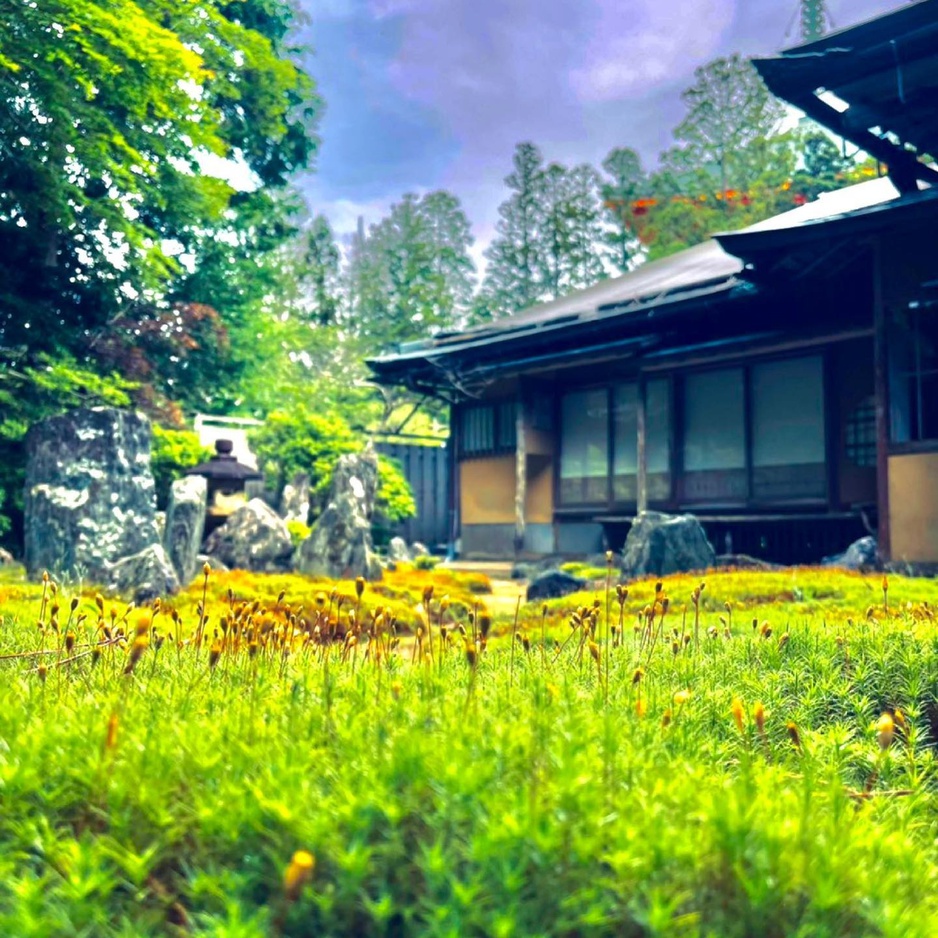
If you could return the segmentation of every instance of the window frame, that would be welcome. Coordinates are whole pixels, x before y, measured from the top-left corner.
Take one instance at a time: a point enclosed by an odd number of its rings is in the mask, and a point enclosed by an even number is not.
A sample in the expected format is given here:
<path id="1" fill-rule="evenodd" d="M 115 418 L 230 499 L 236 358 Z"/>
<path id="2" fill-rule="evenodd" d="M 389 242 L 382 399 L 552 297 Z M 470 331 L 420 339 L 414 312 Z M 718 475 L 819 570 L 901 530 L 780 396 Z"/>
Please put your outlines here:
<path id="1" fill-rule="evenodd" d="M 938 375 L 938 366 L 924 370 L 921 366 L 921 330 L 917 325 L 923 315 L 931 315 L 938 318 L 938 301 L 916 302 L 899 311 L 893 311 L 887 324 L 887 350 L 888 374 L 887 381 L 889 402 L 888 415 L 888 453 L 898 455 L 938 451 L 938 436 L 922 436 L 912 433 L 911 428 L 907 439 L 897 439 L 897 428 L 900 422 L 897 418 L 897 391 L 899 381 L 904 378 L 910 382 L 910 393 L 918 400 L 917 423 L 922 426 L 922 377 Z M 899 320 L 900 315 L 906 316 L 910 326 L 906 331 L 911 335 L 910 342 L 913 361 L 911 369 L 901 368 L 894 356 L 896 334 L 904 327 Z M 912 417 L 911 406 L 907 421 L 911 424 Z"/>
<path id="2" fill-rule="evenodd" d="M 457 443 L 457 459 L 463 461 L 515 454 L 517 446 L 517 412 L 519 405 L 515 398 L 505 398 L 496 400 L 460 405 L 458 412 Z M 468 448 L 466 444 L 466 419 L 469 412 L 489 410 L 492 416 L 491 444 Z"/>
<path id="3" fill-rule="evenodd" d="M 605 390 L 607 405 L 607 469 L 606 498 L 601 501 L 566 503 L 561 497 L 560 459 L 563 447 L 562 393 L 556 394 L 554 424 L 557 429 L 557 469 L 554 482 L 554 511 L 559 515 L 581 515 L 600 510 L 615 512 L 634 510 L 638 499 L 615 499 L 615 407 L 616 388 L 635 383 L 665 382 L 668 396 L 668 494 L 666 498 L 647 498 L 650 508 L 672 511 L 688 510 L 701 511 L 729 509 L 755 510 L 772 508 L 833 507 L 837 487 L 835 459 L 837 442 L 833 435 L 839 430 L 837 415 L 832 411 L 830 350 L 826 346 L 801 352 L 731 359 L 671 370 L 657 369 L 637 374 L 624 374 L 617 379 L 568 389 L 565 393 Z M 799 495 L 772 497 L 756 497 L 754 489 L 754 413 L 753 370 L 762 365 L 803 358 L 817 358 L 821 371 L 821 409 L 823 448 L 823 492 L 816 495 Z M 684 494 L 683 448 L 685 441 L 685 398 L 687 378 L 693 374 L 741 369 L 743 394 L 745 495 L 739 498 L 689 499 Z"/>

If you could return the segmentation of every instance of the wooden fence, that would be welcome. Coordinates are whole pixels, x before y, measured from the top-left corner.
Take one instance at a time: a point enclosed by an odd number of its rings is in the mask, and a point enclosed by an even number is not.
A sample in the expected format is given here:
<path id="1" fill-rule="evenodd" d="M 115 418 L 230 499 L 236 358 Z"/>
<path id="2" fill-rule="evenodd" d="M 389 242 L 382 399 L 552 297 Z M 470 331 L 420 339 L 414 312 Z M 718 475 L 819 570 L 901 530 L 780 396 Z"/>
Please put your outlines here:
<path id="1" fill-rule="evenodd" d="M 393 533 L 404 538 L 409 544 L 418 541 L 436 551 L 443 551 L 450 540 L 450 501 L 447 447 L 441 444 L 426 445 L 396 442 L 376 442 L 376 450 L 398 462 L 413 492 L 417 508 L 416 516 L 398 525 Z"/>

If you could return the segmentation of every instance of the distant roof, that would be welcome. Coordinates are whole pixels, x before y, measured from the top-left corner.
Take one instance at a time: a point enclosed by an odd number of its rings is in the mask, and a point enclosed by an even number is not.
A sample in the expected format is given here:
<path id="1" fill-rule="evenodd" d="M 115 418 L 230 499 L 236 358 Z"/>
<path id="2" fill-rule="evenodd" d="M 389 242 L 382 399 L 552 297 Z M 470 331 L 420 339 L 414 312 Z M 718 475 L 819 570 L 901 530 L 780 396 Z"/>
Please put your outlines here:
<path id="1" fill-rule="evenodd" d="M 839 135 L 845 137 L 889 166 L 890 173 L 903 191 L 914 191 L 915 180 L 938 181 L 938 173 L 916 159 L 927 155 L 938 158 L 938 0 L 920 0 L 872 20 L 753 62 L 769 89 Z"/>
<path id="2" fill-rule="evenodd" d="M 743 266 L 736 258 L 729 256 L 714 240 L 709 240 L 661 259 L 642 264 L 624 275 L 601 282 L 593 286 L 533 307 L 498 323 L 494 328 L 501 330 L 507 326 L 522 327 L 556 321 L 564 317 L 578 318 L 635 301 L 672 294 L 691 287 L 696 288 L 707 282 L 717 282 L 739 273 Z"/>
<path id="3" fill-rule="evenodd" d="M 613 332 L 621 333 L 614 341 L 621 354 L 638 354 L 648 340 L 639 335 L 659 328 L 665 316 L 683 315 L 682 310 L 755 295 L 759 284 L 781 276 L 799 276 L 802 269 L 813 268 L 838 252 L 855 255 L 859 235 L 880 229 L 904 213 L 934 219 L 938 210 L 938 186 L 903 194 L 893 180 L 883 177 L 826 193 L 813 201 L 740 230 L 716 235 L 703 243 L 641 266 L 625 274 L 489 324 L 402 345 L 395 352 L 367 362 L 379 381 L 434 393 L 434 389 L 447 387 L 456 373 L 475 376 L 550 361 L 578 360 L 610 349 Z"/>

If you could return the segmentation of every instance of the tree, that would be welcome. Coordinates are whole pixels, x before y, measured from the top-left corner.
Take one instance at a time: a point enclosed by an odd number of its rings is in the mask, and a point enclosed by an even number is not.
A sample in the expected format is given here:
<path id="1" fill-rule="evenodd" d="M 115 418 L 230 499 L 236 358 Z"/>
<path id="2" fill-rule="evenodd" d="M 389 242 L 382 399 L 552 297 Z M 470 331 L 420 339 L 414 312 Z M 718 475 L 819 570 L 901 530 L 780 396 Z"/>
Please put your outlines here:
<path id="1" fill-rule="evenodd" d="M 753 176 L 752 166 L 740 157 L 755 141 L 771 137 L 776 131 L 784 112 L 782 104 L 772 96 L 751 64 L 736 54 L 728 58 L 721 58 L 695 70 L 695 84 L 683 92 L 682 98 L 687 108 L 687 114 L 673 133 L 679 145 L 662 156 L 662 162 L 679 176 L 693 175 L 695 184 L 707 186 L 704 191 L 719 196 L 725 206 L 724 194 L 730 189 L 744 189 Z"/>
<path id="2" fill-rule="evenodd" d="M 471 242 L 469 223 L 457 199 L 448 193 L 438 192 L 421 197 L 408 193 L 392 207 L 387 217 L 371 227 L 366 238 L 356 247 L 349 269 L 349 293 L 352 298 L 348 325 L 364 352 L 371 353 L 454 326 L 466 315 L 475 269 L 468 252 Z"/>
<path id="3" fill-rule="evenodd" d="M 225 217 L 235 193 L 231 185 L 206 169 L 213 158 L 234 159 L 266 189 L 283 187 L 291 171 L 308 163 L 316 144 L 311 129 L 319 105 L 308 77 L 296 62 L 286 39 L 294 13 L 283 0 L 213 1 L 194 7 L 185 0 L 48 0 L 39 4 L 5 4 L 0 11 L 0 344 L 35 351 L 67 348 L 84 357 L 88 337 L 132 306 L 166 304 L 165 287 L 184 270 L 180 255 L 199 265 L 199 249 L 227 227 Z"/>
<path id="4" fill-rule="evenodd" d="M 426 194 L 418 203 L 418 210 L 423 219 L 433 256 L 432 267 L 434 272 L 446 285 L 451 294 L 454 313 L 454 324 L 459 325 L 463 324 L 470 308 L 475 287 L 476 272 L 474 264 L 468 252 L 473 242 L 470 223 L 457 198 L 449 192 L 441 190 Z"/>
<path id="5" fill-rule="evenodd" d="M 539 281 L 543 286 L 545 298 L 552 299 L 576 289 L 590 286 L 605 276 L 601 247 L 604 237 L 601 206 L 599 200 L 599 176 L 593 168 L 585 164 L 569 168 L 553 162 L 544 173 L 538 256 Z"/>
<path id="6" fill-rule="evenodd" d="M 647 194 L 648 181 L 638 154 L 631 148 L 620 147 L 611 150 L 601 165 L 608 178 L 601 183 L 601 193 L 609 228 L 605 237 L 611 263 L 620 274 L 629 271 L 638 246 L 638 241 L 633 226 L 632 207 L 637 200 Z"/>
<path id="7" fill-rule="evenodd" d="M 340 253 L 330 224 L 323 215 L 317 215 L 303 235 L 303 250 L 301 261 L 304 277 L 309 285 L 313 321 L 322 326 L 335 325 L 340 304 Z"/>
<path id="8" fill-rule="evenodd" d="M 508 315 L 537 303 L 543 295 L 543 286 L 539 279 L 541 230 L 540 225 L 544 195 L 544 168 L 541 153 L 533 143 L 520 143 L 516 148 L 513 160 L 513 170 L 504 180 L 512 194 L 498 207 L 500 218 L 496 226 L 496 235 L 486 252 L 488 265 L 482 290 L 485 311 L 491 316 Z"/>

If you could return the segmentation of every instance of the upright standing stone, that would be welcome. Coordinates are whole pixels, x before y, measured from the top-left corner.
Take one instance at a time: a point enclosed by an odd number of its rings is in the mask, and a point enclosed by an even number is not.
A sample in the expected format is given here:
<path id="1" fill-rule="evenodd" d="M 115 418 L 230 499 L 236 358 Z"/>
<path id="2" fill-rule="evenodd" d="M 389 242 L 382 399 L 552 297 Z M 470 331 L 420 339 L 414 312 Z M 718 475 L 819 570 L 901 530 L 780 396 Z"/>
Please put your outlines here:
<path id="1" fill-rule="evenodd" d="M 281 517 L 287 522 L 295 521 L 307 524 L 309 519 L 310 505 L 310 479 L 308 473 L 298 471 L 285 486 L 281 497 L 280 510 Z"/>
<path id="2" fill-rule="evenodd" d="M 373 450 L 369 448 L 360 454 L 347 454 L 339 458 L 334 474 L 327 506 L 316 522 L 309 537 L 302 542 L 297 550 L 295 564 L 299 571 L 307 574 L 332 578 L 354 578 L 360 576 L 373 580 L 381 579 L 382 573 L 380 562 L 372 549 L 371 527 L 378 481 L 377 458 Z"/>
<path id="3" fill-rule="evenodd" d="M 172 485 L 167 512 L 164 536 L 164 545 L 181 584 L 189 584 L 197 572 L 199 565 L 197 560 L 204 534 L 207 500 L 207 482 L 204 476 L 191 475 L 175 480 Z"/>
<path id="4" fill-rule="evenodd" d="M 106 407 L 80 409 L 42 421 L 31 428 L 26 438 L 27 458 L 25 493 L 25 558 L 28 575 L 36 577 L 46 570 L 59 574 L 80 575 L 94 582 L 107 583 L 110 564 L 160 542 L 155 516 L 155 486 L 150 464 L 151 433 L 149 420 L 141 413 Z"/>
<path id="5" fill-rule="evenodd" d="M 398 562 L 408 562 L 412 560 L 412 556 L 405 540 L 399 536 L 391 537 L 388 547 L 388 557 L 391 561 Z"/>

